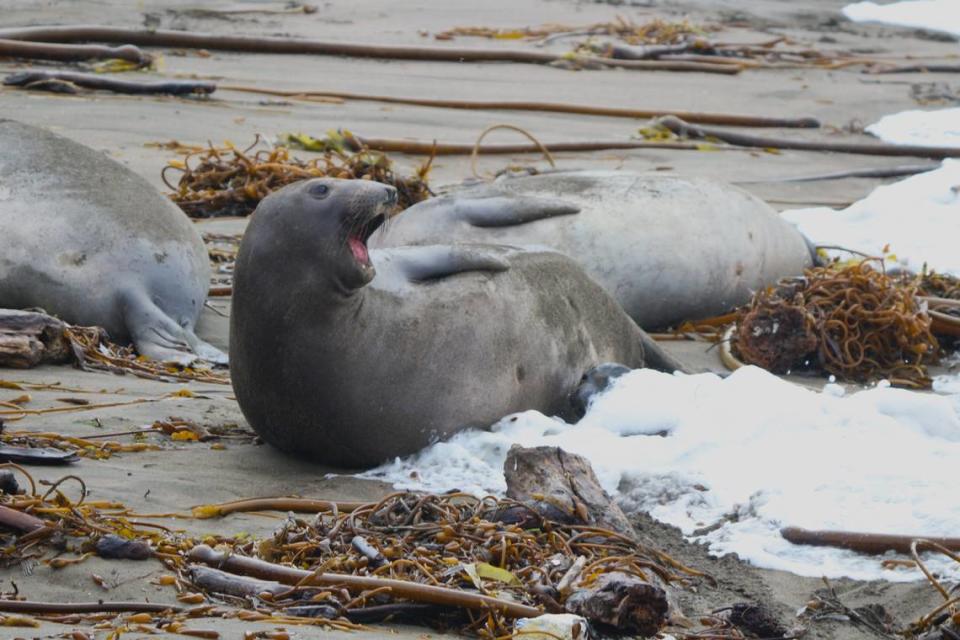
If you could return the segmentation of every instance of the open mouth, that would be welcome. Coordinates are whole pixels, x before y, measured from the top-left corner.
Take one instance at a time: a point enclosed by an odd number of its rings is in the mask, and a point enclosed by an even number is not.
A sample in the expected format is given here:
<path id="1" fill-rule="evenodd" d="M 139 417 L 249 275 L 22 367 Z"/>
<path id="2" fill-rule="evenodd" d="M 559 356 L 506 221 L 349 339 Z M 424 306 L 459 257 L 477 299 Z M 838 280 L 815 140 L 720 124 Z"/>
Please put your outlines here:
<path id="1" fill-rule="evenodd" d="M 360 227 L 348 237 L 348 245 L 354 258 L 363 266 L 371 266 L 367 242 L 372 234 L 386 222 L 386 214 L 379 214 Z"/>

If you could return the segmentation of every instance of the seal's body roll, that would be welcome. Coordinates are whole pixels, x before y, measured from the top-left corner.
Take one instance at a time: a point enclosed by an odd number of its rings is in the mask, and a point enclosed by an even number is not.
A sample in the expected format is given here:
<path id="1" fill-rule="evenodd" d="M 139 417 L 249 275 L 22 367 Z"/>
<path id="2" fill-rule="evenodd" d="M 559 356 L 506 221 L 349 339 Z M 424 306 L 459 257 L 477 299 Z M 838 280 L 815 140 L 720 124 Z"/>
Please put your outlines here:
<path id="1" fill-rule="evenodd" d="M 749 300 L 753 292 L 812 266 L 812 255 L 804 237 L 765 203 L 739 188 L 706 179 L 612 171 L 560 171 L 521 177 L 504 176 L 490 185 L 457 188 L 449 195 L 421 202 L 406 210 L 391 225 L 388 233 L 379 233 L 370 240 L 373 247 L 460 242 L 485 242 L 518 245 L 541 244 L 573 258 L 616 299 L 642 328 L 657 328 L 723 313 Z"/>
<path id="2" fill-rule="evenodd" d="M 393 188 L 371 182 L 317 179 L 291 185 L 266 198 L 254 214 L 241 245 L 236 266 L 231 323 L 231 374 L 238 403 L 251 425 L 264 439 L 282 449 L 340 467 L 370 466 L 396 456 L 406 455 L 467 427 L 485 428 L 511 412 L 532 409 L 560 415 L 570 411 L 568 396 L 587 369 L 602 362 L 617 361 L 633 367 L 654 364 L 672 370 L 677 366 L 623 312 L 617 304 L 572 261 L 556 252 L 481 245 L 407 247 L 366 253 L 365 240 L 385 218 L 385 207 L 396 199 Z"/>
<path id="3" fill-rule="evenodd" d="M 187 216 L 142 178 L 101 153 L 50 132 L 14 121 L 0 120 L 0 307 L 17 308 L 39 307 L 72 324 L 103 326 L 114 340 L 134 342 L 139 352 L 157 359 L 187 362 L 199 356 L 216 361 L 226 360 L 220 352 L 196 338 L 192 331 L 204 304 L 209 284 L 209 263 L 203 242 Z"/>

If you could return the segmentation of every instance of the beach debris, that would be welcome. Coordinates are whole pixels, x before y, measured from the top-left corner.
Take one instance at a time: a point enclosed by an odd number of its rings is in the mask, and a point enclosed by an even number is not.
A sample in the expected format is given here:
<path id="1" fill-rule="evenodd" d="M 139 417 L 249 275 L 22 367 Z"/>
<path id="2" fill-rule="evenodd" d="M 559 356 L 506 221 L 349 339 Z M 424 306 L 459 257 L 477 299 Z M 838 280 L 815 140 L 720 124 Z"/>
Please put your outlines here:
<path id="1" fill-rule="evenodd" d="M 544 614 L 534 618 L 520 618 L 514 623 L 515 631 L 527 640 L 586 640 L 591 637 L 589 624 L 585 618 L 581 616 L 567 613 L 554 614 Z"/>
<path id="2" fill-rule="evenodd" d="M 308 15 L 316 13 L 319 8 L 315 5 L 297 2 L 286 2 L 284 8 L 278 9 L 255 8 L 245 9 L 214 9 L 200 8 L 166 9 L 166 13 L 179 17 L 194 18 L 231 19 L 238 16 L 253 15 L 291 15 L 304 14 Z"/>
<path id="3" fill-rule="evenodd" d="M 656 120 L 652 126 L 646 128 L 647 136 L 654 135 L 673 134 L 682 139 L 720 142 L 739 147 L 782 150 L 786 149 L 887 156 L 910 156 L 941 159 L 955 157 L 960 157 L 960 147 L 911 145 L 879 143 L 838 142 L 765 137 L 692 124 L 674 116 L 664 116 Z"/>
<path id="4" fill-rule="evenodd" d="M 878 604 L 852 608 L 843 603 L 840 596 L 830 581 L 823 577 L 825 588 L 816 591 L 811 599 L 800 611 L 799 616 L 811 621 L 828 620 L 851 622 L 856 625 L 865 627 L 881 637 L 890 639 L 901 638 L 905 635 L 910 636 L 897 628 L 894 620 L 884 608 Z"/>
<path id="5" fill-rule="evenodd" d="M 207 535 L 201 541 L 160 525 L 148 525 L 143 521 L 156 517 L 190 517 L 183 514 L 136 514 L 120 503 L 88 500 L 86 487 L 78 476 L 65 476 L 40 493 L 32 476 L 18 466 L 30 488 L 22 494 L 0 494 L 0 531 L 4 564 L 15 564 L 28 554 L 55 568 L 75 564 L 95 553 L 103 557 L 161 561 L 178 575 L 165 583 L 178 587 L 180 605 L 156 605 L 135 611 L 120 603 L 50 605 L 16 599 L 0 601 L 0 611 L 25 614 L 130 612 L 163 615 L 164 624 L 183 623 L 193 617 L 229 617 L 347 629 L 359 623 L 399 617 L 420 623 L 443 624 L 489 639 L 519 632 L 553 633 L 542 624 L 562 622 L 571 639 L 584 639 L 588 623 L 651 635 L 666 624 L 667 602 L 661 584 L 677 587 L 696 585 L 702 574 L 623 534 L 592 524 L 567 524 L 546 519 L 530 506 L 525 523 L 501 518 L 523 504 L 509 498 L 395 493 L 376 503 L 357 504 L 295 498 L 251 499 L 193 511 L 194 518 L 267 508 L 289 513 L 273 535 L 266 537 Z M 550 455 L 563 462 L 577 492 L 595 480 L 592 470 L 579 468 L 575 459 L 553 450 Z M 79 498 L 70 498 L 60 487 L 69 480 L 80 484 Z M 295 509 L 318 514 L 302 520 L 288 512 Z M 206 593 L 228 606 L 210 606 Z M 157 623 L 162 619 L 145 615 L 139 623 Z M 597 496 L 587 495 L 582 501 L 592 506 Z M 528 478 L 523 487 L 535 490 Z"/>
<path id="6" fill-rule="evenodd" d="M 779 531 L 783 538 L 794 544 L 825 546 L 847 549 L 866 554 L 881 555 L 889 551 L 905 554 L 910 554 L 914 540 L 925 540 L 952 551 L 960 552 L 960 538 L 950 538 L 867 533 L 862 532 L 840 531 L 810 530 L 797 527 L 785 527 Z"/>
<path id="7" fill-rule="evenodd" d="M 925 389 L 932 384 L 925 365 L 938 361 L 941 346 L 931 331 L 931 317 L 917 295 L 918 285 L 915 280 L 904 282 L 884 273 L 882 259 L 868 259 L 847 266 L 831 265 L 809 269 L 802 278 L 784 280 L 777 287 L 758 292 L 751 303 L 740 309 L 730 344 L 742 361 L 779 373 L 805 368 L 818 368 L 841 379 L 859 382 L 889 379 L 892 384 Z"/>
<path id="8" fill-rule="evenodd" d="M 671 109 L 645 109 L 563 103 L 498 100 L 490 101 L 437 99 L 414 97 L 405 97 L 318 90 L 291 90 L 271 89 L 245 85 L 221 85 L 222 90 L 286 97 L 303 100 L 325 102 L 351 100 L 368 101 L 429 107 L 471 110 L 498 110 L 543 112 L 637 119 L 647 119 L 673 115 L 688 122 L 694 123 L 749 127 L 806 128 L 819 128 L 820 122 L 814 117 L 784 117 L 721 113 L 680 111 Z"/>
<path id="9" fill-rule="evenodd" d="M 687 21 L 668 21 L 656 19 L 639 24 L 627 18 L 618 15 L 613 21 L 580 26 L 548 24 L 537 27 L 509 28 L 474 27 L 456 27 L 433 34 L 436 40 L 450 40 L 460 37 L 479 37 L 502 40 L 548 40 L 558 37 L 570 37 L 586 35 L 593 36 L 601 35 L 615 37 L 631 44 L 662 44 L 682 42 L 692 37 L 700 38 L 715 28 L 710 26 L 696 26 Z"/>
<path id="10" fill-rule="evenodd" d="M 0 57 L 9 57 L 34 60 L 50 60 L 66 62 L 71 62 L 91 60 L 125 61 L 133 65 L 137 68 L 148 67 L 154 62 L 154 58 L 134 45 L 125 45 L 114 47 L 90 44 L 60 44 L 41 42 L 25 41 L 17 39 L 7 39 L 0 36 Z"/>
<path id="11" fill-rule="evenodd" d="M 545 143 L 493 144 L 430 142 L 420 141 L 403 138 L 372 138 L 358 135 L 349 131 L 340 130 L 328 133 L 327 137 L 310 138 L 317 141 L 317 149 L 327 144 L 340 145 L 353 152 L 359 152 L 365 149 L 389 153 L 400 153 L 414 155 L 441 156 L 453 155 L 542 153 L 544 147 L 551 152 L 589 152 L 603 150 L 651 148 L 666 150 L 690 150 L 699 151 L 707 149 L 726 148 L 702 143 L 682 142 L 674 139 L 653 141 L 632 139 L 601 141 L 561 141 Z"/>
<path id="12" fill-rule="evenodd" d="M 507 486 L 506 496 L 518 502 L 522 511 L 527 511 L 531 508 L 542 517 L 557 522 L 597 526 L 628 536 L 635 536 L 636 532 L 623 512 L 602 488 L 588 460 L 582 456 L 569 453 L 557 447 L 537 447 L 529 448 L 513 445 L 508 452 L 504 465 L 504 473 Z M 508 514 L 500 514 L 500 519 L 505 518 Z"/>
<path id="13" fill-rule="evenodd" d="M 42 312 L 0 309 L 0 367 L 31 368 L 45 363 L 58 364 L 73 362 L 78 368 L 101 370 L 116 373 L 130 373 L 139 377 L 165 381 L 187 381 L 194 380 L 219 384 L 229 384 L 229 375 L 201 361 L 197 361 L 186 366 L 152 360 L 137 355 L 132 346 L 122 346 L 111 342 L 102 328 L 72 326 Z"/>
<path id="14" fill-rule="evenodd" d="M 26 89 L 37 89 L 78 93 L 80 88 L 110 91 L 115 93 L 145 95 L 150 94 L 163 94 L 183 96 L 192 95 L 208 95 L 216 91 L 216 84 L 211 82 L 188 80 L 167 80 L 151 82 L 139 82 L 107 77 L 101 74 L 92 74 L 67 71 L 28 70 L 11 73 L 3 79 L 3 85 L 20 87 Z"/>
<path id="15" fill-rule="evenodd" d="M 755 602 L 741 602 L 722 609 L 714 610 L 712 614 L 721 614 L 732 625 L 758 638 L 774 639 L 787 637 L 791 635 L 790 631 L 782 624 L 777 615 L 766 606 Z"/>
<path id="16" fill-rule="evenodd" d="M 77 25 L 25 27 L 0 29 L 0 41 L 45 42 L 71 43 L 76 42 L 106 42 L 146 46 L 275 54 L 323 55 L 365 58 L 456 62 L 510 62 L 534 64 L 567 64 L 575 68 L 593 64 L 630 69 L 701 72 L 736 74 L 741 70 L 737 66 L 707 62 L 660 60 L 619 60 L 594 56 L 581 56 L 523 49 L 491 48 L 487 49 L 357 43 L 274 36 L 246 36 L 157 29 L 138 29 Z"/>
<path id="17" fill-rule="evenodd" d="M 56 364 L 68 362 L 75 359 L 65 323 L 44 313 L 6 309 L 0 309 L 0 367 L 19 368 L 23 369 L 35 367 L 47 363 Z"/>
<path id="18" fill-rule="evenodd" d="M 155 553 L 148 543 L 142 540 L 131 540 L 115 534 L 107 534 L 97 539 L 93 546 L 98 556 L 108 559 L 146 560 L 153 557 Z"/>
<path id="19" fill-rule="evenodd" d="M 173 146 L 184 158 L 170 161 L 162 174 L 163 181 L 173 192 L 169 197 L 190 216 L 196 218 L 250 215 L 263 198 L 279 188 L 300 180 L 318 177 L 375 180 L 398 188 L 400 206 L 406 207 L 430 196 L 427 181 L 431 162 L 424 163 L 412 176 L 402 177 L 395 172 L 392 161 L 386 155 L 366 149 L 361 144 L 354 148 L 342 143 L 336 134 L 330 134 L 320 143 L 316 139 L 299 134 L 285 134 L 283 142 L 323 153 L 306 161 L 292 156 L 288 148 L 280 145 L 253 151 L 261 141 L 259 135 L 252 145 L 242 150 L 229 143 L 222 147 L 209 146 L 205 148 Z M 166 175 L 170 170 L 182 173 L 175 186 Z"/>
<path id="20" fill-rule="evenodd" d="M 628 573 L 616 571 L 602 574 L 589 586 L 575 590 L 566 601 L 565 607 L 568 612 L 583 616 L 595 624 L 607 625 L 619 631 L 648 637 L 656 634 L 666 623 L 669 606 L 666 593 L 662 588 Z"/>
<path id="21" fill-rule="evenodd" d="M 4 444 L 0 446 L 0 462 L 8 463 L 54 465 L 69 464 L 79 460 L 78 456 L 73 452 L 50 447 L 17 447 Z"/>

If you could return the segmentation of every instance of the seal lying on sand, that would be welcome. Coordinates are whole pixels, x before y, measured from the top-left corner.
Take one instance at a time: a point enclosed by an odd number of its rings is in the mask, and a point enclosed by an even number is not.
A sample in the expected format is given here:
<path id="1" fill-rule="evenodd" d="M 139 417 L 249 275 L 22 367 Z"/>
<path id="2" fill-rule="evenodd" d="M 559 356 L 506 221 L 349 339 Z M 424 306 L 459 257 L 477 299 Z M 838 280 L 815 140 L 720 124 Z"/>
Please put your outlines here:
<path id="1" fill-rule="evenodd" d="M 222 364 L 227 356 L 198 338 L 193 331 L 206 298 L 209 282 L 209 264 L 204 243 L 188 218 L 148 182 L 103 154 L 51 132 L 9 120 L 0 121 L 0 307 L 17 308 L 39 307 L 73 324 L 102 326 L 115 341 L 133 341 L 139 353 L 154 359 L 186 363 L 199 357 Z"/>
<path id="2" fill-rule="evenodd" d="M 393 457 L 409 454 L 467 427 L 487 427 L 509 413 L 530 409 L 558 415 L 571 412 L 567 397 L 589 367 L 606 361 L 671 370 L 679 368 L 573 261 L 555 252 L 483 245 L 409 247 L 367 252 L 367 238 L 384 223 L 396 201 L 396 190 L 384 184 L 357 180 L 315 179 L 292 184 L 265 198 L 254 213 L 242 241 L 236 265 L 230 335 L 232 380 L 239 405 L 253 428 L 274 446 L 340 467 L 370 466 Z"/>
<path id="3" fill-rule="evenodd" d="M 540 244 L 570 256 L 617 299 L 630 316 L 644 329 L 668 326 L 682 320 L 703 318 L 725 312 L 749 300 L 753 292 L 786 276 L 798 275 L 813 262 L 806 239 L 766 204 L 741 189 L 705 179 L 611 171 L 553 172 L 534 176 L 502 177 L 490 185 L 457 188 L 452 194 L 416 204 L 392 222 L 388 233 L 379 233 L 371 239 L 371 247 L 461 242 L 490 242 L 524 246 Z"/>

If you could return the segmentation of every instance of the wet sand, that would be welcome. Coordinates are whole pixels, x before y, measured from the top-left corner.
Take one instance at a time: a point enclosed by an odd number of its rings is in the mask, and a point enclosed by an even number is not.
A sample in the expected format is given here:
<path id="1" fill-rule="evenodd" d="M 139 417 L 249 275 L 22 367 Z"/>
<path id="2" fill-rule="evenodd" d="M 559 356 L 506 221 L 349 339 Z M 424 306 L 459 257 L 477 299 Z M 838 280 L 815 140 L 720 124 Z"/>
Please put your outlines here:
<path id="1" fill-rule="evenodd" d="M 573 71 L 537 65 L 406 62 L 321 57 L 163 51 L 162 76 L 213 79 L 221 83 L 280 89 L 344 91 L 418 97 L 569 102 L 607 106 L 817 117 L 826 125 L 822 130 L 758 130 L 753 133 L 795 138 L 864 141 L 853 129 L 887 114 L 919 106 L 911 96 L 911 83 L 954 82 L 947 74 L 866 76 L 857 68 L 752 70 L 736 76 L 615 70 Z M 820 50 L 847 49 L 870 55 L 950 56 L 957 45 L 915 30 L 847 23 L 838 13 L 844 2 L 814 0 L 803 4 L 761 0 L 730 3 L 713 1 L 643 2 L 638 6 L 553 0 L 495 0 L 469 9 L 443 0 L 344 2 L 325 3 L 316 14 L 204 18 L 181 12 L 201 3 L 165 1 L 145 5 L 117 0 L 28 3 L 0 0 L 0 27 L 63 23 L 92 23 L 133 27 L 145 25 L 222 33 L 283 34 L 372 43 L 436 44 L 417 33 L 460 26 L 518 26 L 558 23 L 582 25 L 624 16 L 639 22 L 657 17 L 720 25 L 712 40 L 756 43 L 782 34 Z M 269 137 L 288 131 L 316 134 L 342 127 L 362 135 L 471 143 L 487 125 L 503 122 L 521 126 L 544 141 L 628 138 L 642 123 L 634 120 L 522 112 L 477 112 L 352 101 L 336 104 L 304 103 L 224 90 L 208 100 L 119 96 L 103 93 L 67 96 L 0 88 L 0 115 L 46 127 L 110 154 L 163 189 L 159 172 L 174 154 L 144 144 L 174 140 L 190 145 L 229 140 L 244 147 L 259 133 Z M 105 460 L 82 460 L 70 469 L 33 467 L 35 478 L 53 480 L 71 471 L 84 478 L 92 499 L 119 500 L 140 512 L 183 512 L 193 505 L 255 496 L 292 495 L 345 500 L 374 500 L 391 490 L 381 483 L 328 474 L 337 471 L 290 458 L 250 440 L 227 440 L 223 450 L 206 443 L 176 443 L 152 434 L 161 451 L 116 454 Z M 125 431 L 175 416 L 211 426 L 235 425 L 239 433 L 247 429 L 229 387 L 204 384 L 173 384 L 61 367 L 44 367 L 28 371 L 0 370 L 0 380 L 55 383 L 92 392 L 81 396 L 99 403 L 143 399 L 155 401 L 118 407 L 29 417 L 8 424 L 8 429 L 50 431 L 79 436 Z M 806 152 L 636 150 L 556 155 L 560 168 L 663 170 L 736 182 L 919 163 L 924 160 Z M 721 586 L 681 597 L 688 616 L 749 599 L 769 604 L 786 623 L 820 585 L 818 580 L 751 568 L 735 558 L 711 559 L 701 547 L 684 542 L 678 531 L 636 515 L 643 532 L 676 557 L 717 577 Z M 159 563 L 92 560 L 57 571 L 42 565 L 6 573 L 29 599 L 71 602 L 104 599 L 174 602 L 174 589 L 151 584 L 165 570 Z M 753 183 L 743 185 L 779 209 L 821 204 L 842 205 L 864 196 L 881 181 L 868 178 L 809 183 Z M 932 609 L 940 598 L 928 584 L 834 581 L 849 606 L 882 602 L 902 625 Z M 281 514 L 248 514 L 217 520 L 168 519 L 159 521 L 197 535 L 212 532 L 270 534 Z M 665 343 L 694 367 L 722 370 L 714 350 L 701 343 Z M 471 174 L 467 157 L 436 160 L 432 183 L 457 182 Z M 811 626 L 810 637 L 846 640 L 872 635 L 848 623 L 826 622 Z M 202 338 L 227 349 L 227 319 L 207 310 L 199 329 Z M 545 167 L 536 155 L 485 157 L 479 163 L 481 172 L 494 172 L 509 163 Z M 244 629 L 267 630 L 271 625 L 205 620 L 194 626 L 218 629 L 224 638 L 240 637 Z M 79 392 L 33 391 L 29 409 L 64 405 L 56 400 Z M 451 46 L 533 47 L 530 43 L 459 38 Z M 242 220 L 199 221 L 200 230 L 240 233 Z M 39 629 L 18 630 L 10 636 L 45 637 L 70 630 L 47 622 Z M 277 8 L 282 4 L 205 2 L 204 9 Z M 52 66 L 0 60 L 0 72 Z M 294 638 L 326 637 L 331 631 L 290 627 Z M 388 631 L 413 638 L 433 631 L 400 627 Z M 487 142 L 514 142 L 508 132 L 489 135 Z M 211 304 L 228 315 L 229 299 L 215 299 Z M 408 170 L 423 159 L 395 157 Z M 168 397 L 182 387 L 194 391 L 195 397 Z M 0 388 L 0 402 L 23 393 Z M 91 574 L 104 577 L 109 590 L 94 584 Z M 383 627 L 361 635 L 382 636 Z"/>

